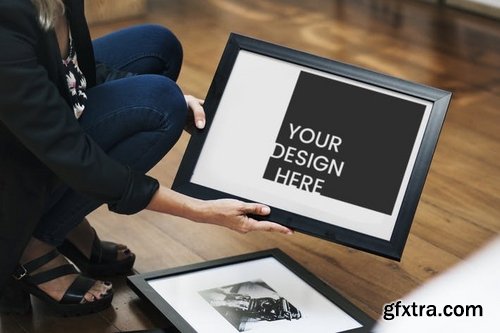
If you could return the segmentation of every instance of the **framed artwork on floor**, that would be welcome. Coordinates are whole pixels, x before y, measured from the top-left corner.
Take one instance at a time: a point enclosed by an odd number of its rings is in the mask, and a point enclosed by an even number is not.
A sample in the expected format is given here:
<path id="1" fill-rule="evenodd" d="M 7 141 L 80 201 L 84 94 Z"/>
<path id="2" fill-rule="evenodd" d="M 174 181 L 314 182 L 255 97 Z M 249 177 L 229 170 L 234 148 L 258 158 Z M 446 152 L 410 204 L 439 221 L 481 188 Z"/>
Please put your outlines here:
<path id="1" fill-rule="evenodd" d="M 139 296 L 151 304 L 173 324 L 181 333 L 226 332 L 279 333 L 308 332 L 323 333 L 343 332 L 355 333 L 368 332 L 374 323 L 372 319 L 342 296 L 277 248 L 253 253 L 144 274 L 129 276 L 128 283 Z"/>

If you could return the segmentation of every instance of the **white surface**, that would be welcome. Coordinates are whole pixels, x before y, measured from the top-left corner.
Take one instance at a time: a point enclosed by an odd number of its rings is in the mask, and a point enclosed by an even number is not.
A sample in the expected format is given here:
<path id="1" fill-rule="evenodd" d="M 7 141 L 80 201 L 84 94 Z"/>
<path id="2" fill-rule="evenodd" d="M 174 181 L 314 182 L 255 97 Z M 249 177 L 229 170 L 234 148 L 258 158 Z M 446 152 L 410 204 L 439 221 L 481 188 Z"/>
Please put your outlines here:
<path id="1" fill-rule="evenodd" d="M 262 280 L 299 310 L 303 314 L 301 319 L 292 321 L 282 320 L 271 322 L 267 322 L 251 330 L 252 333 L 274 332 L 301 333 L 307 332 L 324 333 L 338 332 L 362 326 L 360 324 L 312 288 L 275 259 L 271 258 L 264 258 L 242 263 L 176 276 L 150 281 L 149 284 L 198 332 L 234 333 L 238 331 L 200 295 L 199 291 L 255 280 Z"/>
<path id="2" fill-rule="evenodd" d="M 386 240 L 390 239 L 395 223 L 430 113 L 431 103 L 387 90 L 370 86 L 333 75 L 242 50 L 238 55 L 192 177 L 191 181 L 201 185 L 312 218 Z M 358 206 L 270 181 L 262 178 L 268 161 L 274 150 L 276 139 L 301 70 L 362 87 L 407 100 L 426 105 L 426 109 L 395 205 L 392 215 L 388 215 Z"/>
<path id="3" fill-rule="evenodd" d="M 407 296 L 402 300 L 405 304 L 436 305 L 438 312 L 446 305 L 481 305 L 483 309 L 483 317 L 410 317 L 406 316 L 397 318 L 391 321 L 380 320 L 374 331 L 378 333 L 411 333 L 415 332 L 438 333 L 448 332 L 459 333 L 485 333 L 500 332 L 500 238 L 497 239 L 480 252 L 447 272 L 431 281 Z"/>

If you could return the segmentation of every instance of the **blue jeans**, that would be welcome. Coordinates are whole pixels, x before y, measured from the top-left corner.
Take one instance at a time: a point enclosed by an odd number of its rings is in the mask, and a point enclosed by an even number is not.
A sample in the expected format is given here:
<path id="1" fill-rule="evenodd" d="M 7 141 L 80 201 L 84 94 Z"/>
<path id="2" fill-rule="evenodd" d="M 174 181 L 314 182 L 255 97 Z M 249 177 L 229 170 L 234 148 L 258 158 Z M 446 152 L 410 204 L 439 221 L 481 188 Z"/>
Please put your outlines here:
<path id="1" fill-rule="evenodd" d="M 151 25 L 142 25 L 118 31 L 93 41 L 96 60 L 118 70 L 130 73 L 126 77 L 102 82 L 87 91 L 88 100 L 79 122 L 86 133 L 111 157 L 135 170 L 145 173 L 158 163 L 177 141 L 186 122 L 187 106 L 181 91 L 175 82 L 179 74 L 182 61 L 182 48 L 176 37 L 167 28 Z M 57 247 L 63 242 L 69 232 L 79 224 L 85 216 L 97 208 L 103 203 L 83 195 L 61 184 L 53 193 L 50 200 L 47 204 L 45 213 L 32 236 Z"/>

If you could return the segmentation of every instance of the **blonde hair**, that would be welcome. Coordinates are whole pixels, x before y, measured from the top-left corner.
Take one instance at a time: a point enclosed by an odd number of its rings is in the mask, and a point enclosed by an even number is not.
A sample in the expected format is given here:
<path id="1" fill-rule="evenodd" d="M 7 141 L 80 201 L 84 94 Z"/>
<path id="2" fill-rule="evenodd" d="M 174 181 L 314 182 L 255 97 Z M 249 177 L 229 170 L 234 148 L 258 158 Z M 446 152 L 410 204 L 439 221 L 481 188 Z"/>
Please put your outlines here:
<path id="1" fill-rule="evenodd" d="M 65 7 L 63 1 L 64 0 L 32 0 L 38 11 L 38 19 L 40 24 L 44 30 L 48 30 L 54 28 L 55 22 L 58 16 L 64 14 Z"/>

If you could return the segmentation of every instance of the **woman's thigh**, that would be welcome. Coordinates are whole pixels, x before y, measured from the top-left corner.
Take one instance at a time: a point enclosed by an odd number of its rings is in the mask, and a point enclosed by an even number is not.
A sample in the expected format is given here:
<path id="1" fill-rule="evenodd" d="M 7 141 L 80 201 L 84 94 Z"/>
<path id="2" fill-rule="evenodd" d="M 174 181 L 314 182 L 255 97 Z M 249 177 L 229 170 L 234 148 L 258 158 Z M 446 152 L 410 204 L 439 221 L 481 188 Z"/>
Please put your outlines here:
<path id="1" fill-rule="evenodd" d="M 120 30 L 104 36 L 93 41 L 95 57 L 98 62 L 104 63 L 113 68 L 137 74 L 158 74 L 166 76 L 175 81 L 179 74 L 183 57 L 182 46 L 174 34 L 166 28 L 158 25 L 147 24 L 132 27 Z"/>
<path id="2" fill-rule="evenodd" d="M 182 93 L 175 82 L 164 76 L 150 74 L 134 76 L 118 80 L 106 82 L 93 88 L 88 91 L 88 98 L 85 110 L 79 120 L 80 124 L 86 133 L 95 141 L 111 156 L 120 162 L 142 171 L 146 171 L 153 167 L 168 151 L 176 142 L 181 133 L 186 121 L 187 107 Z"/>

